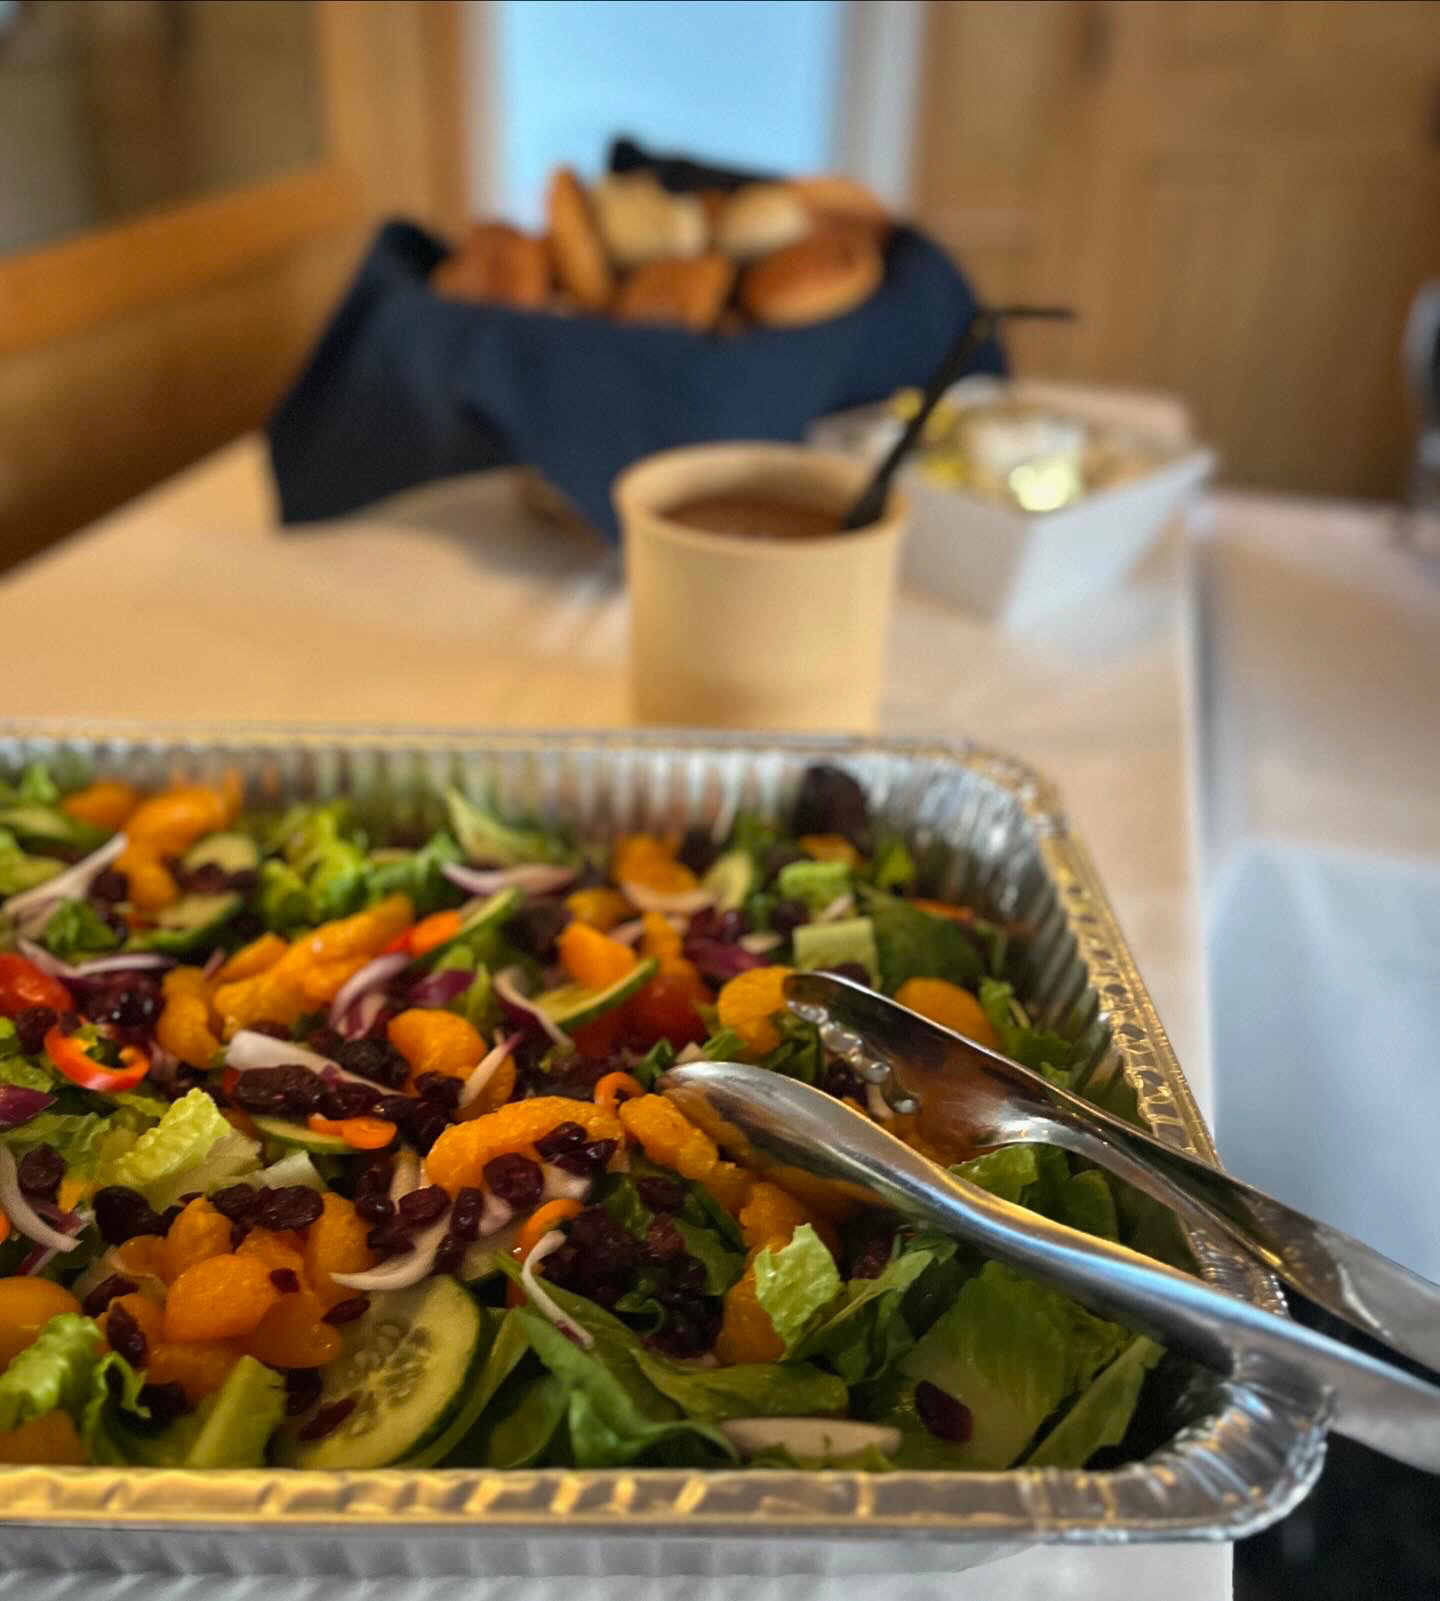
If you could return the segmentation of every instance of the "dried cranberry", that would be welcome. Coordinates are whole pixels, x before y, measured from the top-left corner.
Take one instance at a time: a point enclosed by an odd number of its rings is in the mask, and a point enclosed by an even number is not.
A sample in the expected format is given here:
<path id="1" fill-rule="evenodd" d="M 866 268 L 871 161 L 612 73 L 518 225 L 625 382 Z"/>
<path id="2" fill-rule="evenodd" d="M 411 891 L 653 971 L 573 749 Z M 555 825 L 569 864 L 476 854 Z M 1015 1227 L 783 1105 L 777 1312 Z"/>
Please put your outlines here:
<path id="1" fill-rule="evenodd" d="M 864 1086 L 856 1073 L 844 1064 L 836 1063 L 831 1066 L 826 1075 L 823 1086 L 826 1092 L 837 1099 L 852 1098 L 864 1103 Z"/>
<path id="2" fill-rule="evenodd" d="M 463 1086 L 460 1079 L 444 1074 L 432 1072 L 420 1075 L 416 1081 L 416 1092 L 421 1100 L 446 1111 L 453 1111 L 458 1107 Z"/>
<path id="3" fill-rule="evenodd" d="M 552 960 L 559 934 L 571 919 L 570 913 L 561 900 L 553 898 L 535 897 L 527 900 L 506 924 L 506 938 L 519 949 L 542 963 Z"/>
<path id="4" fill-rule="evenodd" d="M 285 1374 L 286 1400 L 285 1407 L 286 1415 L 292 1417 L 303 1415 L 317 1403 L 323 1390 L 323 1380 L 316 1369 L 290 1369 Z"/>
<path id="5" fill-rule="evenodd" d="M 544 1189 L 544 1176 L 538 1164 L 518 1153 L 511 1153 L 494 1158 L 484 1166 L 483 1175 L 485 1184 L 495 1197 L 518 1210 L 529 1208 L 538 1202 Z"/>
<path id="6" fill-rule="evenodd" d="M 347 1082 L 341 1082 L 325 1088 L 320 1101 L 320 1111 L 327 1118 L 340 1120 L 367 1115 L 372 1112 L 380 1097 L 379 1091 L 367 1085 Z"/>
<path id="7" fill-rule="evenodd" d="M 410 1096 L 397 1095 L 382 1096 L 373 1109 L 373 1115 L 394 1123 L 402 1135 L 409 1133 L 420 1104 Z"/>
<path id="8" fill-rule="evenodd" d="M 324 1314 L 323 1321 L 333 1326 L 341 1326 L 357 1320 L 369 1309 L 370 1304 L 369 1297 L 362 1295 L 356 1295 L 336 1303 Z"/>
<path id="9" fill-rule="evenodd" d="M 166 1225 L 142 1195 L 132 1189 L 120 1186 L 107 1186 L 97 1191 L 93 1201 L 96 1224 L 103 1240 L 109 1245 L 120 1245 L 132 1238 L 147 1235 L 162 1235 Z"/>
<path id="10" fill-rule="evenodd" d="M 113 1299 L 136 1291 L 139 1287 L 136 1283 L 118 1272 L 109 1276 L 91 1290 L 82 1303 L 82 1311 L 88 1318 L 99 1318 Z"/>
<path id="11" fill-rule="evenodd" d="M 358 1403 L 358 1397 L 350 1396 L 319 1410 L 313 1418 L 298 1431 L 296 1438 L 305 1442 L 323 1440 L 341 1426 L 355 1409 Z"/>
<path id="12" fill-rule="evenodd" d="M 550 1161 L 567 1152 L 577 1150 L 584 1145 L 588 1137 L 587 1132 L 580 1124 L 566 1121 L 558 1125 L 548 1134 L 536 1141 L 536 1148 L 545 1161 Z"/>
<path id="13" fill-rule="evenodd" d="M 166 1208 L 160 1218 L 162 1232 L 167 1232 L 173 1224 L 185 1210 L 184 1206 L 177 1202 Z"/>
<path id="14" fill-rule="evenodd" d="M 106 1336 L 112 1349 L 134 1367 L 143 1366 L 147 1353 L 147 1340 L 139 1325 L 127 1308 L 117 1302 L 109 1310 L 106 1320 Z"/>
<path id="15" fill-rule="evenodd" d="M 65 1172 L 65 1163 L 56 1150 L 47 1144 L 41 1144 L 26 1153 L 18 1163 L 18 1179 L 20 1188 L 25 1194 L 47 1200 L 54 1201 Z"/>
<path id="16" fill-rule="evenodd" d="M 97 1021 L 112 1024 L 125 1029 L 144 1029 L 153 1026 L 163 1008 L 163 998 L 158 985 L 149 980 L 130 978 L 123 985 L 110 991 L 94 1014 Z"/>
<path id="17" fill-rule="evenodd" d="M 563 1152 L 554 1158 L 554 1165 L 563 1171 L 580 1176 L 587 1176 L 604 1168 L 618 1148 L 615 1139 L 602 1139 L 588 1142 L 576 1149 Z"/>
<path id="18" fill-rule="evenodd" d="M 808 905 L 800 899 L 786 898 L 777 902 L 770 912 L 770 927 L 775 933 L 788 937 L 799 927 L 809 922 L 812 914 Z"/>
<path id="19" fill-rule="evenodd" d="M 485 1206 L 484 1191 L 476 1187 L 467 1186 L 460 1189 L 454 1201 L 451 1219 L 451 1233 L 463 1243 L 471 1242 L 478 1237 L 480 1220 Z"/>
<path id="20" fill-rule="evenodd" d="M 185 886 L 189 891 L 199 894 L 211 895 L 223 893 L 228 887 L 228 879 L 224 870 L 218 863 L 207 862 L 185 872 Z"/>
<path id="21" fill-rule="evenodd" d="M 301 1286 L 298 1276 L 293 1269 L 287 1268 L 272 1269 L 269 1276 L 274 1288 L 283 1294 L 297 1292 Z"/>
<path id="22" fill-rule="evenodd" d="M 647 1176 L 636 1179 L 636 1189 L 644 1205 L 653 1213 L 677 1213 L 684 1207 L 686 1197 L 684 1190 L 677 1182 L 658 1175 Z"/>
<path id="23" fill-rule="evenodd" d="M 403 1227 L 411 1229 L 421 1228 L 437 1221 L 450 1206 L 448 1193 L 439 1185 L 428 1185 L 410 1192 L 399 1199 L 396 1205 L 397 1219 Z"/>
<path id="24" fill-rule="evenodd" d="M 377 1193 L 358 1194 L 354 1203 L 356 1215 L 368 1224 L 377 1225 L 388 1223 L 395 1215 L 395 1207 L 388 1195 Z"/>
<path id="25" fill-rule="evenodd" d="M 890 1231 L 883 1231 L 869 1241 L 858 1256 L 851 1269 L 851 1278 L 870 1279 L 879 1277 L 894 1255 L 894 1234 Z"/>
<path id="26" fill-rule="evenodd" d="M 341 1035 L 327 1025 L 319 1025 L 307 1031 L 304 1042 L 312 1050 L 321 1055 L 334 1060 L 336 1051 L 344 1042 Z"/>
<path id="27" fill-rule="evenodd" d="M 323 1202 L 319 1193 L 305 1186 L 294 1185 L 269 1189 L 261 1197 L 255 1211 L 254 1223 L 273 1231 L 303 1228 L 314 1222 L 323 1214 Z"/>
<path id="28" fill-rule="evenodd" d="M 397 1223 L 390 1223 L 371 1230 L 366 1237 L 368 1246 L 383 1257 L 389 1257 L 411 1253 L 415 1248 L 413 1238 Z"/>
<path id="29" fill-rule="evenodd" d="M 331 1054 L 333 1058 L 345 1071 L 370 1080 L 383 1087 L 398 1089 L 406 1083 L 410 1070 L 408 1062 L 385 1038 L 364 1038 L 340 1042 Z"/>
<path id="30" fill-rule="evenodd" d="M 101 871 L 91 882 L 89 890 L 89 898 L 106 903 L 114 903 L 126 900 L 129 894 L 128 881 L 124 873 L 114 868 L 108 868 Z"/>
<path id="31" fill-rule="evenodd" d="M 793 810 L 792 831 L 797 836 L 816 834 L 842 835 L 851 841 L 862 854 L 868 854 L 870 843 L 869 811 L 864 791 L 856 779 L 845 770 L 826 764 L 817 764 L 807 769 L 802 777 Z"/>
<path id="32" fill-rule="evenodd" d="M 262 1019 L 250 1022 L 247 1026 L 248 1031 L 261 1034 L 290 1043 L 293 1039 L 291 1028 L 286 1024 L 276 1021 Z"/>
<path id="33" fill-rule="evenodd" d="M 433 1267 L 434 1271 L 440 1273 L 452 1273 L 461 1265 L 465 1252 L 465 1242 L 456 1236 L 453 1230 L 443 1237 L 435 1252 Z"/>
<path id="34" fill-rule="evenodd" d="M 260 1192 L 251 1186 L 243 1183 L 228 1186 L 214 1193 L 210 1198 L 211 1205 L 231 1222 L 240 1222 L 248 1220 L 258 1207 L 261 1197 Z"/>
<path id="35" fill-rule="evenodd" d="M 678 859 L 698 876 L 702 876 L 719 856 L 719 847 L 714 844 L 709 830 L 693 826 L 686 832 L 678 854 Z"/>
<path id="36" fill-rule="evenodd" d="M 918 1416 L 932 1435 L 948 1442 L 962 1444 L 970 1440 L 973 1430 L 973 1416 L 968 1406 L 929 1380 L 920 1380 L 915 1389 L 915 1403 Z"/>
<path id="37" fill-rule="evenodd" d="M 644 1236 L 643 1247 L 646 1256 L 657 1262 L 667 1262 L 685 1255 L 685 1243 L 672 1221 L 665 1217 L 659 1217 L 652 1222 Z"/>
<path id="38" fill-rule="evenodd" d="M 686 1255 L 672 1262 L 670 1268 L 671 1289 L 678 1294 L 698 1295 L 704 1288 L 706 1276 L 704 1267 L 696 1258 Z"/>
<path id="39" fill-rule="evenodd" d="M 247 868 L 238 870 L 228 875 L 227 884 L 228 889 L 242 895 L 248 895 L 255 889 L 259 881 L 259 875 L 256 870 Z"/>
<path id="40" fill-rule="evenodd" d="M 419 1110 L 413 1114 L 407 1136 L 411 1144 L 422 1154 L 426 1154 L 440 1136 L 450 1125 L 448 1115 L 436 1108 L 422 1104 Z"/>
<path id="41" fill-rule="evenodd" d="M 274 1114 L 284 1110 L 286 1103 L 286 1083 L 277 1069 L 257 1069 L 241 1073 L 229 1091 L 229 1097 L 236 1106 L 253 1113 Z"/>
<path id="42" fill-rule="evenodd" d="M 190 1410 L 183 1386 L 174 1381 L 160 1384 L 146 1384 L 141 1387 L 138 1397 L 139 1403 L 150 1412 L 149 1424 L 157 1430 L 171 1423 Z"/>
<path id="43" fill-rule="evenodd" d="M 57 1014 L 49 1007 L 29 1007 L 21 1010 L 13 1020 L 21 1050 L 28 1055 L 37 1055 L 42 1053 L 45 1035 L 58 1023 Z"/>

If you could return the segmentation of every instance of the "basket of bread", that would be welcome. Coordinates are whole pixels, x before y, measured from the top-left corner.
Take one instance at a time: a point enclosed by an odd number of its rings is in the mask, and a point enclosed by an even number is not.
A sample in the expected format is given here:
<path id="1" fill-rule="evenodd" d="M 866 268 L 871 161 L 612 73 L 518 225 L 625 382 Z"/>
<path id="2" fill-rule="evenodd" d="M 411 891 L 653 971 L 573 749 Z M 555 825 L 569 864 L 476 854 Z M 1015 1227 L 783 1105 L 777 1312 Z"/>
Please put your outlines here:
<path id="1" fill-rule="evenodd" d="M 589 183 L 566 167 L 549 178 L 543 231 L 530 232 L 502 221 L 479 221 L 453 246 L 409 222 L 389 222 L 378 232 L 344 300 L 270 425 L 271 454 L 285 522 L 330 518 L 436 478 L 503 466 L 527 468 L 550 506 L 564 506 L 606 539 L 619 538 L 610 492 L 615 476 L 644 455 L 676 446 L 725 439 L 799 441 L 815 419 L 924 381 L 976 304 L 964 276 L 942 249 L 853 180 L 839 176 L 775 179 L 702 167 L 681 158 L 651 157 L 623 141 L 612 149 L 609 174 Z M 999 347 L 978 351 L 974 371 L 1003 371 Z"/>

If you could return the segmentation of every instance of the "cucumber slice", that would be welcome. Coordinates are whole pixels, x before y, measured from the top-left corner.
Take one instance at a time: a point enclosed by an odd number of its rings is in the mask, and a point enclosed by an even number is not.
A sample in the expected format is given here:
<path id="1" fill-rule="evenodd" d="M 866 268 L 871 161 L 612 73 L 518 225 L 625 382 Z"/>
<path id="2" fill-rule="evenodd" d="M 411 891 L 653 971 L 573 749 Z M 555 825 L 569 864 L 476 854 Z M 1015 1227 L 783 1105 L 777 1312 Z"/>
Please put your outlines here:
<path id="1" fill-rule="evenodd" d="M 375 1294 L 365 1315 L 349 1328 L 343 1352 L 325 1371 L 325 1405 L 353 1396 L 359 1403 L 340 1426 L 321 1441 L 300 1441 L 304 1420 L 283 1432 L 274 1453 L 280 1465 L 310 1469 L 349 1470 L 388 1466 L 420 1449 L 426 1440 L 443 1429 L 468 1392 L 485 1343 L 481 1310 L 462 1286 L 449 1276 L 433 1276 L 409 1289 Z"/>
<path id="2" fill-rule="evenodd" d="M 702 878 L 702 887 L 714 896 L 717 909 L 723 911 L 738 910 L 757 887 L 757 876 L 753 858 L 747 850 L 731 850 L 719 856 Z"/>
<path id="3" fill-rule="evenodd" d="M 521 901 L 521 892 L 512 887 L 499 891 L 488 899 L 467 918 L 451 938 L 433 947 L 406 969 L 407 973 L 416 971 L 423 966 L 433 971 L 443 955 L 463 942 L 482 932 L 500 927 L 513 913 Z"/>
<path id="4" fill-rule="evenodd" d="M 36 803 L 22 803 L 0 809 L 0 827 L 14 834 L 23 846 L 60 845 L 90 850 L 102 843 L 107 836 L 100 830 L 71 818 L 60 809 Z"/>
<path id="5" fill-rule="evenodd" d="M 188 872 L 209 865 L 217 866 L 228 875 L 241 872 L 258 870 L 260 859 L 259 847 L 249 836 L 236 832 L 218 832 L 199 841 L 182 857 L 182 865 Z"/>
<path id="6" fill-rule="evenodd" d="M 315 1155 L 338 1156 L 354 1156 L 363 1154 L 350 1146 L 339 1136 L 316 1133 L 304 1125 L 282 1118 L 265 1115 L 251 1115 L 255 1127 L 265 1141 L 292 1150 L 296 1150 Z"/>
<path id="7" fill-rule="evenodd" d="M 217 894 L 189 894 L 156 914 L 156 927 L 143 937 L 143 946 L 148 949 L 174 955 L 181 955 L 214 942 L 227 922 L 242 906 L 242 898 L 238 893 L 225 892 Z"/>
<path id="8" fill-rule="evenodd" d="M 835 922 L 805 924 L 795 929 L 792 937 L 796 967 L 805 970 L 839 966 L 845 963 L 855 963 L 864 967 L 873 981 L 878 977 L 879 964 L 873 923 L 869 917 L 857 917 Z"/>
<path id="9" fill-rule="evenodd" d="M 658 973 L 659 964 L 656 958 L 646 958 L 613 984 L 604 989 L 588 989 L 577 984 L 568 984 L 534 997 L 534 1003 L 561 1029 L 572 1031 L 596 1019 L 628 1001 Z"/>
<path id="10" fill-rule="evenodd" d="M 251 1356 L 242 1356 L 212 1400 L 196 1438 L 184 1458 L 184 1466 L 192 1468 L 261 1467 L 267 1442 L 284 1417 L 285 1389 L 283 1377 Z"/>

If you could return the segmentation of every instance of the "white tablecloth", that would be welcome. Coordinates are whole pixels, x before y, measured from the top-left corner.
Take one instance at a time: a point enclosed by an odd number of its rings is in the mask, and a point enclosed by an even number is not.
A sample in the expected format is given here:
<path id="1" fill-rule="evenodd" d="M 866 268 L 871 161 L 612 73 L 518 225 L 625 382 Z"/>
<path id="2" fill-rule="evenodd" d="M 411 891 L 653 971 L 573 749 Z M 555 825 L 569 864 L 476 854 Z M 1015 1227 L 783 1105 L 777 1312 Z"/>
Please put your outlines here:
<path id="1" fill-rule="evenodd" d="M 0 648 L 10 669 L 11 706 L 26 713 L 362 722 L 601 726 L 624 722 L 624 603 L 616 561 L 585 540 L 539 528 L 519 512 L 507 474 L 452 482 L 346 522 L 282 534 L 276 529 L 261 444 L 243 440 L 0 584 Z M 882 726 L 888 731 L 967 734 L 1032 761 L 1058 779 L 1090 845 L 1202 1106 L 1210 1099 L 1201 950 L 1187 799 L 1188 743 L 1182 611 L 1173 553 L 1164 553 L 1122 591 L 1021 637 L 1000 637 L 939 602 L 904 593 L 898 607 Z M 1081 1601 L 1218 1601 L 1229 1594 L 1230 1556 L 1225 1546 L 1030 1551 L 953 1581 L 875 1586 L 878 1598 L 1042 1597 Z M 465 1581 L 466 1601 L 493 1596 L 538 1601 L 549 1588 Z M 820 1595 L 799 1582 L 768 1588 L 745 1581 L 743 1597 Z M 204 1583 L 207 1601 L 259 1595 L 257 1585 Z M 81 1586 L 29 1583 L 25 1601 L 78 1594 Z M 119 1601 L 134 1585 L 84 1582 L 85 1595 Z M 159 1586 L 164 1596 L 201 1595 L 200 1581 Z M 629 1582 L 614 1593 L 638 1601 L 660 1592 Z M 708 1588 L 696 1601 L 743 1594 L 739 1584 Z M 425 1585 L 425 1601 L 462 1592 L 457 1586 Z"/>
<path id="2" fill-rule="evenodd" d="M 1211 866 L 1210 940 L 1220 1150 L 1236 1173 L 1353 1232 L 1432 1279 L 1440 1280 L 1440 1164 L 1434 1159 L 1440 1126 L 1440 606 L 1440 562 L 1397 546 L 1388 510 L 1234 495 L 1223 499 L 1210 532 L 1198 544 L 1207 852 Z"/>

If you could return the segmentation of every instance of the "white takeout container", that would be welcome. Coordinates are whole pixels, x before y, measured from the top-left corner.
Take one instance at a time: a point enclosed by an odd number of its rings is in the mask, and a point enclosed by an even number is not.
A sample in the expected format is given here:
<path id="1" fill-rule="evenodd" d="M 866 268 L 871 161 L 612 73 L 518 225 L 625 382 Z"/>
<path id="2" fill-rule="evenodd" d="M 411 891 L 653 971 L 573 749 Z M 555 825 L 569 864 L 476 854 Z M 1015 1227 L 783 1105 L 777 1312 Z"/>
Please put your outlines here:
<path id="1" fill-rule="evenodd" d="M 949 398 L 961 406 L 1005 398 L 1035 404 L 1094 425 L 1123 431 L 1155 464 L 1146 472 L 1050 512 L 1033 512 L 937 482 L 913 462 L 899 474 L 912 512 L 900 568 L 905 582 L 959 603 L 983 618 L 1011 627 L 1025 626 L 1116 585 L 1132 569 L 1172 517 L 1215 469 L 1214 453 L 1192 443 L 1188 418 L 1180 403 L 1166 396 L 1047 383 L 971 378 L 955 386 Z M 891 445 L 900 426 L 887 406 L 871 406 L 819 419 L 808 436 L 818 446 L 875 460 Z"/>

